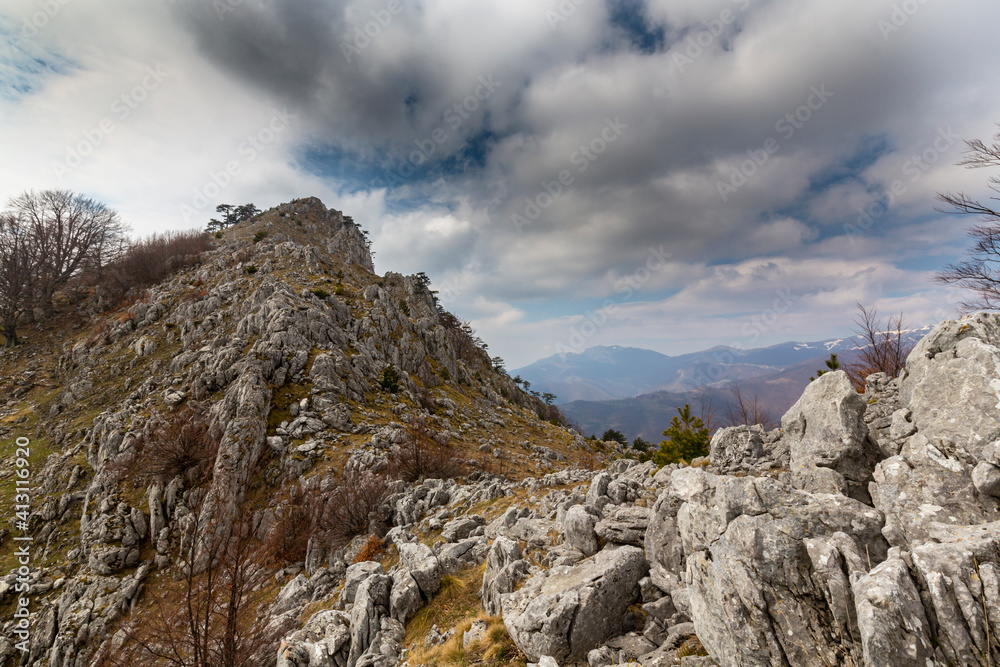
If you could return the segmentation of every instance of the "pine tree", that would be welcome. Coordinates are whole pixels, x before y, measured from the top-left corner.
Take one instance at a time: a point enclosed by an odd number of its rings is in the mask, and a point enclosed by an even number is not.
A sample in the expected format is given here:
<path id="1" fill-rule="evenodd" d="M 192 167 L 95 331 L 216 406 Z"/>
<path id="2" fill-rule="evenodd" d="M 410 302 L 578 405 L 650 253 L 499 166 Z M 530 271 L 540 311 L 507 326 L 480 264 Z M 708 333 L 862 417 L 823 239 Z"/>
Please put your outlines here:
<path id="1" fill-rule="evenodd" d="M 827 367 L 827 370 L 818 370 L 816 376 L 810 378 L 811 381 L 815 381 L 819 377 L 831 371 L 839 370 L 840 366 L 837 354 L 835 353 L 831 353 L 830 358 L 825 363 Z"/>
<path id="2" fill-rule="evenodd" d="M 685 404 L 684 409 L 678 408 L 678 416 L 674 417 L 669 428 L 662 433 L 667 439 L 661 442 L 659 451 L 653 456 L 653 460 L 659 465 L 666 465 L 671 463 L 690 462 L 696 458 L 708 455 L 710 438 L 709 431 L 705 426 L 701 419 L 691 413 L 689 404 Z"/>

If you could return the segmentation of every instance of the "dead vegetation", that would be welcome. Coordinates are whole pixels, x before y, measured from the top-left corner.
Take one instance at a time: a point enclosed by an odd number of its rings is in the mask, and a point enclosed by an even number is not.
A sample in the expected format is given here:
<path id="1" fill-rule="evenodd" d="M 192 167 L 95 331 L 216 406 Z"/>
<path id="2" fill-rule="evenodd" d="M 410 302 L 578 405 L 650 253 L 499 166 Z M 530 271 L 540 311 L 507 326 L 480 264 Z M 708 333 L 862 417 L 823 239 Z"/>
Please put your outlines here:
<path id="1" fill-rule="evenodd" d="M 214 429 L 204 408 L 199 405 L 188 405 L 175 412 L 154 414 L 130 451 L 109 464 L 109 469 L 117 479 L 129 482 L 134 488 L 143 488 L 153 482 L 165 483 L 178 476 L 184 477 L 186 482 L 198 486 L 207 481 L 211 473 L 219 447 L 220 434 Z"/>

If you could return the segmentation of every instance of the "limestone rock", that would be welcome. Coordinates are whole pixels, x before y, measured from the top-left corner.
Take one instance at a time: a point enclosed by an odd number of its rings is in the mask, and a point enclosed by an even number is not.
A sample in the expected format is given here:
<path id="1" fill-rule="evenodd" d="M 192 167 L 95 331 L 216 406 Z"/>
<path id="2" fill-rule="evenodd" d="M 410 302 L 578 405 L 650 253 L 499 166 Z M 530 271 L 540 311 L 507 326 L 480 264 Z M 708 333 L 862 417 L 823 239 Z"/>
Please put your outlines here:
<path id="1" fill-rule="evenodd" d="M 865 399 L 855 390 L 844 371 L 835 371 L 824 374 L 808 385 L 802 396 L 782 418 L 782 425 L 789 448 L 791 469 L 799 480 L 798 485 L 806 490 L 830 493 L 842 492 L 861 500 L 868 500 L 867 484 L 871 481 L 872 471 L 879 457 L 879 450 L 870 437 L 864 418 L 866 407 Z"/>
<path id="2" fill-rule="evenodd" d="M 622 624 L 625 611 L 638 597 L 638 582 L 649 569 L 641 549 L 624 545 L 616 549 L 606 549 L 575 566 L 554 568 L 548 573 L 539 573 L 532 577 L 521 590 L 501 596 L 504 623 L 518 647 L 531 659 L 549 655 L 559 661 L 584 659 L 589 651 L 606 639 L 615 635 Z"/>
<path id="3" fill-rule="evenodd" d="M 591 556 L 598 552 L 598 543 L 595 528 L 597 522 L 594 516 L 587 512 L 583 505 L 574 505 L 567 511 L 562 523 L 563 530 L 567 544 L 571 547 L 580 551 L 586 556 Z"/>

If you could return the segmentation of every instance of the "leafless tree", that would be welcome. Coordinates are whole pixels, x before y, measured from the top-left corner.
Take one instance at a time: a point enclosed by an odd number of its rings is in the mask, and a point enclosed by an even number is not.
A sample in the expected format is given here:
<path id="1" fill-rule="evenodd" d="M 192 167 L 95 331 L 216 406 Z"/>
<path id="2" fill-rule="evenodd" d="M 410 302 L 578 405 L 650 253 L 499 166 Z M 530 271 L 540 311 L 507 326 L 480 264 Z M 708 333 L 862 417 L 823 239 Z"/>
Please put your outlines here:
<path id="1" fill-rule="evenodd" d="M 12 214 L 2 213 L 0 217 L 0 320 L 5 338 L 5 347 L 11 347 L 17 344 L 17 326 L 30 307 L 32 299 L 32 286 L 37 264 L 37 250 L 29 229 L 21 223 L 17 217 Z"/>
<path id="2" fill-rule="evenodd" d="M 864 392 L 866 376 L 879 372 L 883 372 L 894 378 L 902 371 L 913 344 L 904 338 L 904 321 L 902 313 L 897 316 L 890 316 L 883 325 L 875 307 L 866 308 L 863 304 L 857 303 L 858 313 L 854 321 L 859 351 L 858 360 L 843 367 L 857 390 Z"/>
<path id="3" fill-rule="evenodd" d="M 976 292 L 976 297 L 961 304 L 963 310 L 968 311 L 981 309 L 994 310 L 1000 308 L 1000 207 L 990 203 L 983 203 L 962 192 L 954 194 L 948 193 L 938 195 L 938 200 L 946 204 L 948 208 L 939 210 L 952 214 L 978 216 L 980 223 L 970 228 L 967 233 L 974 241 L 965 261 L 948 265 L 934 277 L 937 282 L 958 286 Z M 979 168 L 1000 167 L 1000 131 L 994 137 L 992 145 L 979 140 L 967 141 L 966 157 L 958 164 L 969 168 Z M 987 181 L 988 188 L 1000 194 L 1000 176 L 993 175 Z M 989 200 L 1000 201 L 1000 197 L 992 196 Z"/>
<path id="4" fill-rule="evenodd" d="M 763 404 L 757 394 L 750 396 L 745 394 L 737 383 L 732 390 L 733 397 L 727 408 L 727 419 L 730 426 L 751 425 L 761 424 L 767 430 L 774 428 L 778 425 L 773 416 Z"/>
<path id="5" fill-rule="evenodd" d="M 716 419 L 718 408 L 715 404 L 716 395 L 709 391 L 707 391 L 698 398 L 700 407 L 699 417 L 711 434 L 716 430 L 717 426 Z"/>
<path id="6" fill-rule="evenodd" d="M 89 264 L 103 267 L 128 230 L 116 211 L 93 199 L 66 190 L 46 190 L 39 192 L 26 192 L 11 199 L 8 204 L 9 212 L 28 228 L 36 246 L 37 262 L 33 282 L 33 306 L 45 315 L 53 310 L 53 295 Z"/>
<path id="7" fill-rule="evenodd" d="M 459 477 L 466 473 L 463 461 L 454 450 L 437 442 L 433 437 L 423 418 L 415 417 L 408 424 L 406 441 L 401 444 L 390 460 L 389 475 L 407 482 L 413 482 L 430 477 L 446 479 Z"/>
<path id="8" fill-rule="evenodd" d="M 167 583 L 152 602 L 152 610 L 135 610 L 124 626 L 126 641 L 120 650 L 105 652 L 98 664 L 109 667 L 132 665 L 169 665 L 175 667 L 250 667 L 263 663 L 276 652 L 280 629 L 268 624 L 268 618 L 257 613 L 263 604 L 269 575 L 261 541 L 257 539 L 249 511 L 242 509 L 225 531 L 218 531 L 192 513 L 183 533 L 181 551 L 181 577 L 176 583 Z M 207 565 L 199 571 L 189 565 L 203 558 Z"/>

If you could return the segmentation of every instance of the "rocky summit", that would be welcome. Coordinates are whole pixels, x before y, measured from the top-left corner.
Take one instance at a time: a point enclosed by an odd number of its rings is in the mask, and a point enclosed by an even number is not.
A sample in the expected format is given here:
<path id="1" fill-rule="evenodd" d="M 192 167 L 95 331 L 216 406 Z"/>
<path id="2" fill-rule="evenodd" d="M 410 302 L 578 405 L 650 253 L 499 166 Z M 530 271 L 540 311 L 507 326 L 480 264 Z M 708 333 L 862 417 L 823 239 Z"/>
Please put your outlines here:
<path id="1" fill-rule="evenodd" d="M 363 231 L 346 216 L 307 198 L 284 204 L 226 230 L 200 260 L 111 313 L 65 315 L 63 325 L 28 331 L 27 343 L 3 355 L 4 507 L 27 506 L 23 519 L 0 532 L 4 570 L 0 591 L 4 627 L 0 657 L 6 665 L 275 665 L 286 667 L 425 665 L 590 665 L 851 666 L 1000 664 L 1000 315 L 982 313 L 940 324 L 915 347 L 900 377 L 872 374 L 862 395 L 839 370 L 813 381 L 772 432 L 751 424 L 716 431 L 709 457 L 663 467 L 631 460 L 618 444 L 587 441 L 566 426 L 558 411 L 512 382 L 466 325 L 440 307 L 424 276 L 376 275 Z M 31 480 L 27 493 L 14 484 L 22 468 Z"/>

